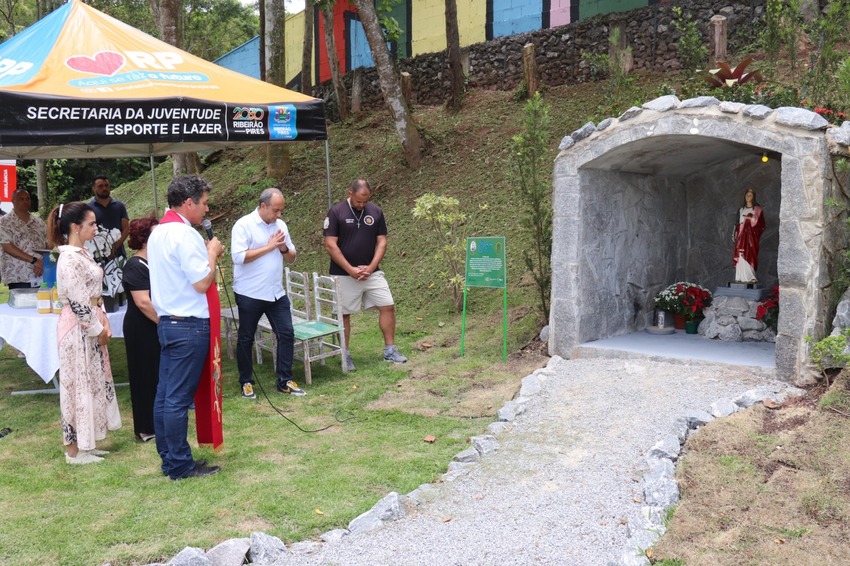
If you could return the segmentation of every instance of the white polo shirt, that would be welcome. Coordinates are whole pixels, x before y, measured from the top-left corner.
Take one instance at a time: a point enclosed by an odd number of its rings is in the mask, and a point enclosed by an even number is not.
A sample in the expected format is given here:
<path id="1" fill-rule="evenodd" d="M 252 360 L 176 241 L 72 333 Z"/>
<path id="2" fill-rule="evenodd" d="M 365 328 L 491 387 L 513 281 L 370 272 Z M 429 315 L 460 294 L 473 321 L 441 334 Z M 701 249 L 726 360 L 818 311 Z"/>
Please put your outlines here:
<path id="1" fill-rule="evenodd" d="M 257 208 L 251 213 L 242 217 L 233 225 L 231 237 L 231 256 L 234 267 L 234 277 L 233 288 L 234 292 L 257 300 L 274 301 L 285 295 L 282 282 L 284 261 L 283 254 L 276 250 L 265 254 L 249 263 L 245 263 L 245 256 L 247 251 L 265 246 L 276 231 L 280 230 L 284 233 L 286 247 L 295 252 L 296 250 L 285 222 L 279 219 L 272 223 L 267 223 L 261 219 Z"/>
<path id="2" fill-rule="evenodd" d="M 186 218 L 181 215 L 183 223 L 173 222 L 156 225 L 152 231 L 147 243 L 151 285 L 151 299 L 158 316 L 174 316 L 210 318 L 206 295 L 196 291 L 192 285 L 206 277 L 210 272 L 209 261 L 205 243 L 201 235 L 194 229 Z"/>

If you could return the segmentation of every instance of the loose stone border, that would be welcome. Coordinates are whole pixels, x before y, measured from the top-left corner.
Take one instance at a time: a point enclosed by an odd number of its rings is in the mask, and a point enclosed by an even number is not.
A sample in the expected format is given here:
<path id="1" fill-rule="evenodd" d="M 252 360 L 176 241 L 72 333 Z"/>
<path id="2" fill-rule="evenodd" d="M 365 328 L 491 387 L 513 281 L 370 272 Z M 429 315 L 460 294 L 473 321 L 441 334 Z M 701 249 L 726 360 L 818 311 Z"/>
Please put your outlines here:
<path id="1" fill-rule="evenodd" d="M 679 490 L 675 475 L 675 464 L 687 439 L 704 425 L 718 418 L 725 417 L 767 400 L 780 403 L 791 397 L 803 396 L 805 390 L 792 386 L 779 384 L 775 387 L 763 386 L 746 391 L 734 399 L 725 398 L 712 403 L 708 411 L 691 410 L 675 420 L 673 433 L 661 439 L 646 454 L 645 461 L 649 470 L 643 477 L 643 502 L 638 519 L 629 520 L 627 525 L 628 539 L 623 548 L 618 566 L 643 566 L 651 564 L 645 553 L 666 532 L 667 510 L 679 503 Z"/>
<path id="2" fill-rule="evenodd" d="M 804 394 L 805 390 L 788 385 L 779 384 L 773 387 L 763 386 L 748 390 L 734 399 L 721 399 L 712 404 L 708 411 L 689 411 L 675 420 L 673 432 L 660 440 L 648 450 L 644 459 L 648 470 L 643 477 L 643 502 L 638 519 L 630 519 L 627 525 L 628 539 L 622 550 L 618 566 L 642 566 L 650 564 L 645 552 L 666 532 L 666 511 L 679 502 L 679 491 L 675 476 L 675 465 L 685 441 L 701 427 L 715 419 L 727 416 L 768 399 L 777 403 Z M 433 484 L 425 483 L 406 495 L 390 492 L 370 509 L 352 520 L 346 529 L 334 529 L 319 536 L 322 542 L 312 541 L 297 542 L 288 547 L 279 538 L 255 531 L 249 538 L 228 539 L 207 552 L 199 548 L 187 547 L 168 562 L 167 566 L 241 566 L 246 563 L 256 566 L 270 566 L 287 554 L 309 554 L 318 551 L 323 543 L 339 541 L 351 535 L 381 528 L 387 523 L 405 518 L 405 505 L 417 506 L 428 500 L 435 489 Z M 470 447 L 455 455 L 439 481 L 451 482 L 469 473 L 469 468 L 500 447 L 496 436 L 506 431 L 517 417 L 524 413 L 528 402 L 542 391 L 545 381 L 555 375 L 554 367 L 564 359 L 557 355 L 551 357 L 546 367 L 537 369 L 522 379 L 520 391 L 515 399 L 507 401 L 497 413 L 497 420 L 488 425 L 487 434 L 470 437 Z M 157 562 L 146 566 L 164 566 Z"/>

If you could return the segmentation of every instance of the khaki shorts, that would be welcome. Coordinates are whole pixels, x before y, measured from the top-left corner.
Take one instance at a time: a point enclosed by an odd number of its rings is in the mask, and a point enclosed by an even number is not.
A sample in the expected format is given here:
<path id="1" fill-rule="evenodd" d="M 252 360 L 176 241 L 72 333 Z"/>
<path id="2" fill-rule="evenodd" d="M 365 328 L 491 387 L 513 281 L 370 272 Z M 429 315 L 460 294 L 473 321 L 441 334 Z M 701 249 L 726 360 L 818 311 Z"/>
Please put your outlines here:
<path id="1" fill-rule="evenodd" d="M 394 301 L 387 282 L 382 271 L 375 271 L 367 280 L 359 281 L 349 276 L 335 276 L 338 283 L 343 314 L 351 314 L 361 311 L 361 305 L 364 310 L 393 305 Z"/>

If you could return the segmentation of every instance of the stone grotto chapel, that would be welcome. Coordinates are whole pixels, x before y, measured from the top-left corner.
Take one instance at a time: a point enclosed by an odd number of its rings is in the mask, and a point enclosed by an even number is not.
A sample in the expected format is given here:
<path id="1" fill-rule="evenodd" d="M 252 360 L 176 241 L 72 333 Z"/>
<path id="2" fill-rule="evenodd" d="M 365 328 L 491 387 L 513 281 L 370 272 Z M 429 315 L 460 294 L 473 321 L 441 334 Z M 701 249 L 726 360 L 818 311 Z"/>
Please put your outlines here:
<path id="1" fill-rule="evenodd" d="M 732 234 L 746 187 L 754 188 L 765 215 L 766 228 L 762 236 L 757 274 L 760 286 L 781 288 L 778 330 L 775 340 L 775 378 L 800 385 L 812 382 L 817 372 L 809 360 L 809 335 L 817 340 L 829 334 L 837 298 L 833 284 L 848 240 L 847 213 L 849 187 L 843 187 L 833 168 L 833 157 L 848 156 L 850 121 L 835 129 L 820 115 L 801 108 L 777 108 L 720 101 L 710 96 L 681 101 L 673 95 L 659 98 L 595 125 L 590 122 L 562 140 L 554 166 L 552 280 L 549 353 L 570 359 L 579 344 L 640 331 L 654 324 L 654 295 L 676 281 L 693 281 L 713 291 L 734 279 Z"/>

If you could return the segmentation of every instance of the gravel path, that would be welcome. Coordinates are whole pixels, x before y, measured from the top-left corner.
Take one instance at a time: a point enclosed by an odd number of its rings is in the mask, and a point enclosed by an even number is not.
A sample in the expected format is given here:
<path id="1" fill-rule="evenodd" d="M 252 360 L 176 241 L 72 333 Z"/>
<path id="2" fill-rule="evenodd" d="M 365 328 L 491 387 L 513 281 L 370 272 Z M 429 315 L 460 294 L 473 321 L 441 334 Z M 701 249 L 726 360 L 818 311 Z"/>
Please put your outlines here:
<path id="1" fill-rule="evenodd" d="M 626 521 L 638 517 L 642 495 L 641 479 L 647 468 L 643 457 L 655 443 L 674 432 L 674 421 L 688 410 L 708 410 L 712 402 L 733 398 L 759 385 L 773 385 L 780 389 L 785 385 L 733 368 L 631 360 L 588 359 L 568 360 L 553 358 L 546 370 L 538 372 L 543 385 L 539 393 L 527 398 L 524 411 L 498 436 L 499 448 L 463 470 L 447 474 L 421 497 L 419 505 L 407 504 L 405 517 L 372 531 L 355 533 L 324 544 L 296 544 L 278 566 L 305 565 L 373 566 L 378 565 L 606 565 L 618 563 L 627 539 Z"/>

